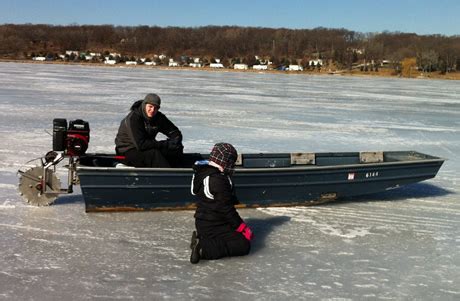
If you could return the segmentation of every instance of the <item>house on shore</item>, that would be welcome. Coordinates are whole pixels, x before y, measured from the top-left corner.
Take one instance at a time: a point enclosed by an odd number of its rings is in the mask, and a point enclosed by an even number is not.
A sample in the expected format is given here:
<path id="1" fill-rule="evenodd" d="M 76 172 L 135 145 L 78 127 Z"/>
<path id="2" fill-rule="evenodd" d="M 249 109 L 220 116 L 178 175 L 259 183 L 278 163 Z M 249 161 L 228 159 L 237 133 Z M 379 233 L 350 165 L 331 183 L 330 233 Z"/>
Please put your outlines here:
<path id="1" fill-rule="evenodd" d="M 254 65 L 251 67 L 255 70 L 268 70 L 268 65 Z"/>
<path id="2" fill-rule="evenodd" d="M 69 56 L 73 55 L 75 56 L 79 56 L 80 52 L 79 54 L 79 51 L 73 50 L 66 50 L 65 54 Z"/>
<path id="3" fill-rule="evenodd" d="M 246 64 L 234 64 L 234 69 L 239 70 L 246 70 L 248 69 L 248 65 Z"/>
<path id="4" fill-rule="evenodd" d="M 212 63 L 208 66 L 211 68 L 224 68 L 223 64 L 221 63 Z"/>
<path id="5" fill-rule="evenodd" d="M 168 66 L 171 67 L 177 67 L 179 66 L 178 62 L 175 62 L 173 58 L 170 58 L 169 61 Z"/>
<path id="6" fill-rule="evenodd" d="M 321 59 L 316 59 L 314 60 L 309 60 L 309 65 L 312 66 L 323 66 L 323 60 Z"/>
<path id="7" fill-rule="evenodd" d="M 199 68 L 203 67 L 203 63 L 202 65 L 201 60 L 198 56 L 197 58 L 193 58 L 193 62 L 189 63 L 189 66 L 195 68 Z"/>
<path id="8" fill-rule="evenodd" d="M 299 65 L 289 65 L 289 67 L 285 69 L 288 71 L 303 71 L 303 67 Z"/>

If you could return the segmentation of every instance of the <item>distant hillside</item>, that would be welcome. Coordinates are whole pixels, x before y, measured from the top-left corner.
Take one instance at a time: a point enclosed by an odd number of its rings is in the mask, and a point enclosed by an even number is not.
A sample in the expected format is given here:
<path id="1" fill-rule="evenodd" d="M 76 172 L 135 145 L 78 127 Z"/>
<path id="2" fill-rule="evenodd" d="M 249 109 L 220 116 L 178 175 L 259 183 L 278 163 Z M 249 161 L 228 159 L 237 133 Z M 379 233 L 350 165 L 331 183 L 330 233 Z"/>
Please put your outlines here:
<path id="1" fill-rule="evenodd" d="M 0 57 L 17 59 L 28 58 L 32 55 L 55 55 L 70 50 L 105 53 L 116 52 L 127 56 L 148 57 L 161 54 L 176 59 L 183 57 L 202 57 L 210 61 L 214 58 L 219 58 L 226 64 L 239 63 L 254 64 L 258 57 L 271 61 L 274 65 L 294 63 L 305 65 L 312 59 L 319 59 L 339 69 L 350 69 L 360 64 L 365 66 L 369 63 L 380 65 L 384 62 L 399 70 L 404 59 L 414 58 L 417 68 L 426 71 L 435 71 L 448 72 L 460 69 L 460 36 L 426 35 L 422 36 L 412 33 L 388 32 L 370 34 L 341 29 L 318 28 L 301 30 L 226 26 L 212 26 L 191 28 L 173 27 L 150 27 L 146 26 L 124 27 L 105 25 L 95 26 L 79 25 L 60 26 L 27 24 L 23 25 L 0 24 Z"/>

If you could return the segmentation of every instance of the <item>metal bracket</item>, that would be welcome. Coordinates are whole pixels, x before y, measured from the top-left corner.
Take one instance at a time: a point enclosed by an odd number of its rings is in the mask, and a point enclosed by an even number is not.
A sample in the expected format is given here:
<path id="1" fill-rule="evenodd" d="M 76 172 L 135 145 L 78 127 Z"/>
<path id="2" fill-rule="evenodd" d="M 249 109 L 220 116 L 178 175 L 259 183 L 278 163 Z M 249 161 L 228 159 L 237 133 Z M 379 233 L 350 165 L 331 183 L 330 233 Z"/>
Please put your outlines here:
<path id="1" fill-rule="evenodd" d="M 243 154 L 238 154 L 237 157 L 237 159 L 235 163 L 236 166 L 241 166 L 243 164 L 242 155 Z"/>
<path id="2" fill-rule="evenodd" d="M 290 156 L 292 165 L 315 165 L 315 153 L 291 153 Z"/>
<path id="3" fill-rule="evenodd" d="M 360 162 L 361 163 L 379 163 L 384 162 L 383 152 L 379 151 L 380 152 L 360 152 L 359 156 Z"/>

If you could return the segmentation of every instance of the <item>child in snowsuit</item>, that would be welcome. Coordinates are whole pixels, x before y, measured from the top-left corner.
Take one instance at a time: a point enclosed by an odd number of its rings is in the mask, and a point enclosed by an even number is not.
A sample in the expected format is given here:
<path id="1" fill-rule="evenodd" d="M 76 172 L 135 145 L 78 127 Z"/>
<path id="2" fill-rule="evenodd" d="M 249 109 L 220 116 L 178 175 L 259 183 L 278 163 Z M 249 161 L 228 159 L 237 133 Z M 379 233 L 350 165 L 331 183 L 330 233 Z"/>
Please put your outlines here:
<path id="1" fill-rule="evenodd" d="M 237 158 L 237 152 L 231 144 L 225 143 L 217 143 L 213 148 L 210 155 L 209 160 L 197 161 L 194 166 L 194 173 L 191 190 L 192 194 L 196 196 L 197 202 L 197 208 L 194 216 L 196 229 L 192 234 L 191 247 L 192 251 L 190 259 L 191 263 L 196 264 L 201 259 L 218 259 L 223 257 L 248 255 L 250 248 L 250 241 L 252 238 L 252 231 L 244 222 L 233 205 L 238 204 L 231 178 Z"/>

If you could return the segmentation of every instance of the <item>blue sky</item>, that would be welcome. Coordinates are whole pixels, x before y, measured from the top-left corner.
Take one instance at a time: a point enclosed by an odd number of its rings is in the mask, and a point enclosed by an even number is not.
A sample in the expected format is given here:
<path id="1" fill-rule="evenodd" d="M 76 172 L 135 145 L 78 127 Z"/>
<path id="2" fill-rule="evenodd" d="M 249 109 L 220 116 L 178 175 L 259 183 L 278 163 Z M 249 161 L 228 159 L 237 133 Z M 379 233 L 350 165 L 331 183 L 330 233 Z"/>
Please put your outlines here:
<path id="1" fill-rule="evenodd" d="M 389 31 L 412 32 L 420 34 L 460 35 L 460 0 L 439 0 L 435 1 L 423 0 L 329 0 L 304 1 L 296 0 L 267 0 L 263 1 L 239 0 L 222 1 L 216 0 L 181 1 L 175 0 L 135 0 L 127 1 L 111 0 L 107 1 L 91 0 L 68 1 L 36 0 L 31 1 L 17 0 L 0 0 L 0 24 L 10 23 L 19 24 L 25 23 L 62 25 L 75 24 L 106 24 L 134 26 L 138 25 L 159 26 L 163 27 L 170 26 L 193 27 L 211 25 L 232 25 L 260 27 L 306 29 L 318 27 L 337 28 L 344 28 L 361 32 L 376 32 Z"/>

